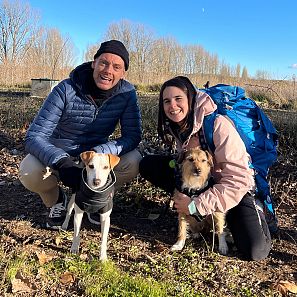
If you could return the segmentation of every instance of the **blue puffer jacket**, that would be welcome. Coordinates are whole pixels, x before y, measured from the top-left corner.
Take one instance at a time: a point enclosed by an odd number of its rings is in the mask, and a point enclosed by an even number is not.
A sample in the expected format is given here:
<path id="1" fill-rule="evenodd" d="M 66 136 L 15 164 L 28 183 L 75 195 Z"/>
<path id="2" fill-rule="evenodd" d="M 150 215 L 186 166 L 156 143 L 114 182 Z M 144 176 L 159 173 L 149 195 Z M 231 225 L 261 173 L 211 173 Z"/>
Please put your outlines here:
<path id="1" fill-rule="evenodd" d="M 136 148 L 141 140 L 141 127 L 140 112 L 134 87 L 128 82 L 124 80 L 120 80 L 119 85 L 111 97 L 104 101 L 100 108 L 95 104 L 91 97 L 84 92 L 84 84 L 86 80 L 84 73 L 92 71 L 90 62 L 79 66 L 71 73 L 70 78 L 61 81 L 53 90 L 46 99 L 27 132 L 25 140 L 25 148 L 27 152 L 33 155 L 41 161 L 44 165 L 51 166 L 63 157 L 70 156 L 78 156 L 81 152 L 92 149 L 98 152 L 120 155 L 124 154 Z M 119 122 L 121 130 L 121 135 L 118 139 L 111 140 L 109 139 Z"/>

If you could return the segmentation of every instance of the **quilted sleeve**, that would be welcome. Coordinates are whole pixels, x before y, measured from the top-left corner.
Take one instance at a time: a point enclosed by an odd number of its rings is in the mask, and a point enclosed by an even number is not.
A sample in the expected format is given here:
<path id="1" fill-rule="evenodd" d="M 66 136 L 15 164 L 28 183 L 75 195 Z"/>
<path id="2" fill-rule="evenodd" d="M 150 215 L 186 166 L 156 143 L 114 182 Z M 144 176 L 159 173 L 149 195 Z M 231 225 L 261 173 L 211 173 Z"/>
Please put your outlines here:
<path id="1" fill-rule="evenodd" d="M 46 99 L 43 104 L 38 113 L 31 124 L 27 132 L 25 139 L 25 150 L 29 153 L 33 155 L 38 159 L 46 166 L 50 166 L 57 161 L 62 158 L 69 155 L 65 151 L 57 147 L 50 143 L 49 139 L 57 125 L 62 115 L 65 104 L 65 86 L 61 83 L 56 86 Z"/>

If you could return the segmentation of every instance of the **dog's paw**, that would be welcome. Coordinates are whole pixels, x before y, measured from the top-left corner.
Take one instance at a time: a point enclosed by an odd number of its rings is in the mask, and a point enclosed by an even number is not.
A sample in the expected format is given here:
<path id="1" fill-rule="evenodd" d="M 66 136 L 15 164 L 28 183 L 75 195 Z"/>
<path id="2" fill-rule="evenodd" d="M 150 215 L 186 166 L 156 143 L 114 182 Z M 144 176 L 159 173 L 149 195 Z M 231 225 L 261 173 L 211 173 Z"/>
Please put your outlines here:
<path id="1" fill-rule="evenodd" d="M 107 261 L 107 254 L 103 254 L 102 256 L 101 254 L 99 260 L 103 262 Z"/>
<path id="2" fill-rule="evenodd" d="M 70 251 L 70 252 L 74 254 L 78 254 L 79 252 L 79 247 L 76 245 L 72 245 Z"/>
<path id="3" fill-rule="evenodd" d="M 171 251 L 180 251 L 184 248 L 185 244 L 185 240 L 179 240 L 171 247 Z"/>

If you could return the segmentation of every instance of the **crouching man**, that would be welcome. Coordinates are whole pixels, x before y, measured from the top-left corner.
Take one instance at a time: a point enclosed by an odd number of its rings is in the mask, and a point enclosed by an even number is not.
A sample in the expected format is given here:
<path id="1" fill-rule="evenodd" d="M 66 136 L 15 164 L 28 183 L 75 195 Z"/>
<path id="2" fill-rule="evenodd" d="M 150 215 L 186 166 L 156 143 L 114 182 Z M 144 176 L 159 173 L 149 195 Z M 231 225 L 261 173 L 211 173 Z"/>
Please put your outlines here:
<path id="1" fill-rule="evenodd" d="M 69 78 L 62 81 L 55 87 L 46 99 L 27 132 L 25 139 L 25 149 L 28 153 L 21 163 L 19 170 L 19 178 L 22 184 L 29 190 L 39 194 L 46 207 L 50 208 L 48 219 L 46 223 L 47 228 L 57 229 L 61 226 L 65 218 L 67 203 L 67 197 L 59 185 L 60 181 L 74 191 L 79 191 L 82 168 L 75 160 L 84 151 L 93 150 L 98 153 L 110 153 L 121 157 L 119 164 L 114 169 L 116 180 L 115 189 L 132 180 L 138 173 L 141 156 L 136 149 L 141 139 L 141 118 L 135 89 L 124 77 L 129 65 L 129 54 L 123 43 L 117 40 L 109 40 L 101 44 L 93 60 L 78 66 L 71 73 Z M 113 140 L 109 139 L 118 124 L 120 125 L 121 133 L 119 137 Z"/>

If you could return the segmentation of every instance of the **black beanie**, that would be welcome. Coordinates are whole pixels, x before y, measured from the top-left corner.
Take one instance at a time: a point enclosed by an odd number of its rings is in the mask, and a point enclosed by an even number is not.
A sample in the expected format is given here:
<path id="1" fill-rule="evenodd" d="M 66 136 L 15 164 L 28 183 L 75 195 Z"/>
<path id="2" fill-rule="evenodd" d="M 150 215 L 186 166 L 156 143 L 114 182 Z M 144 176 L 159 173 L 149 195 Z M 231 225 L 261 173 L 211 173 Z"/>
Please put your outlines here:
<path id="1" fill-rule="evenodd" d="M 127 71 L 129 67 L 129 54 L 126 48 L 123 43 L 117 40 L 111 40 L 101 43 L 100 47 L 94 56 L 94 60 L 102 54 L 105 53 L 109 53 L 114 54 L 119 56 L 123 59 L 125 66 L 125 70 Z"/>

